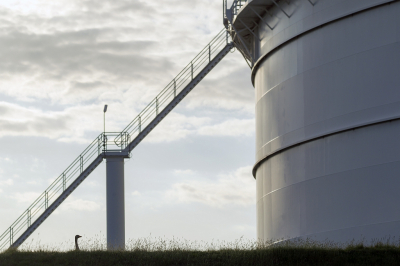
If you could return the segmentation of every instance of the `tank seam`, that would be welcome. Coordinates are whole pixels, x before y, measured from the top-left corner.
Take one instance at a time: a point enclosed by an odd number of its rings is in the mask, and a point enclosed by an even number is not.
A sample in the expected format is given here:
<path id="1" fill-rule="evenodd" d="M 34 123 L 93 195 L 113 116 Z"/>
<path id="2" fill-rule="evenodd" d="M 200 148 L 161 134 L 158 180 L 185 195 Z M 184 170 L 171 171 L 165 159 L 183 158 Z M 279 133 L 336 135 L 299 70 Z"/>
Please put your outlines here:
<path id="1" fill-rule="evenodd" d="M 279 149 L 273 152 L 256 162 L 252 170 L 253 177 L 256 179 L 256 172 L 261 163 L 276 155 L 277 154 L 303 144 L 319 139 L 349 131 L 366 127 L 373 126 L 379 124 L 386 123 L 397 120 L 400 120 L 400 116 L 394 116 L 396 117 L 386 118 L 386 119 L 369 122 L 365 124 L 361 124 L 347 128 L 344 128 L 330 132 L 303 140 L 290 145 Z"/>
<path id="2" fill-rule="evenodd" d="M 278 84 L 274 86 L 267 91 L 261 95 L 259 99 L 257 99 L 255 104 L 257 105 L 262 98 L 283 83 L 288 81 L 299 75 L 304 74 L 308 72 L 330 64 L 332 64 L 338 61 L 345 59 L 371 51 L 377 49 L 383 48 L 387 46 L 395 45 L 400 43 L 397 39 L 396 41 L 379 46 L 375 47 L 365 50 L 349 55 L 336 59 L 314 67 L 309 69 L 305 71 L 300 72 L 293 76 L 282 81 Z"/>
<path id="3" fill-rule="evenodd" d="M 324 120 L 310 124 L 304 126 L 300 128 L 295 129 L 291 131 L 287 132 L 283 135 L 278 136 L 272 139 L 266 143 L 260 148 L 257 151 L 257 152 L 273 141 L 280 137 L 291 133 L 297 130 L 303 129 L 307 127 L 312 126 L 318 123 L 319 123 L 332 119 L 338 118 L 344 116 L 342 115 L 337 115 L 339 116 L 334 116 Z M 399 101 L 396 101 L 371 107 L 368 108 L 365 108 L 355 111 L 344 114 L 344 115 L 348 115 L 367 110 L 384 106 L 389 105 L 396 103 L 399 103 Z M 341 130 L 343 129 L 338 129 Z"/>
<path id="4" fill-rule="evenodd" d="M 366 168 L 379 166 L 382 165 L 389 164 L 397 162 L 400 162 L 400 160 L 394 160 L 396 161 L 392 161 L 381 163 L 375 164 L 367 166 L 360 167 L 346 170 L 333 173 L 327 174 L 320 176 L 315 177 L 305 180 L 301 181 L 288 185 L 284 187 L 279 188 L 269 192 L 256 201 L 256 203 L 257 203 L 263 199 L 265 197 L 273 193 L 286 188 L 296 185 L 313 180 L 326 177 L 337 174 L 345 173 L 348 172 L 362 169 Z"/>

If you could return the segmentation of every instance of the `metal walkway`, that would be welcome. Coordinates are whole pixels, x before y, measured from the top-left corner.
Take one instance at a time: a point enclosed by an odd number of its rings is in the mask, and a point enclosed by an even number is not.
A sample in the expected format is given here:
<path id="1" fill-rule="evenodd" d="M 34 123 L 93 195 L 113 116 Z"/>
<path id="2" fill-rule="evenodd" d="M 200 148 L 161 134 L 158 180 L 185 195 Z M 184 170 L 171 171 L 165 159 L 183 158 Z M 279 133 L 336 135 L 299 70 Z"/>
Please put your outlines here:
<path id="1" fill-rule="evenodd" d="M 224 28 L 160 93 L 156 96 L 122 132 L 106 132 L 99 135 L 71 164 L 22 214 L 5 232 L 0 235 L 0 251 L 10 247 L 16 248 L 20 246 L 46 219 L 85 179 L 102 161 L 105 157 L 118 156 L 124 156 L 128 158 L 131 152 L 172 109 L 206 76 L 225 56 L 233 47 L 233 43 L 228 40 L 228 33 Z"/>

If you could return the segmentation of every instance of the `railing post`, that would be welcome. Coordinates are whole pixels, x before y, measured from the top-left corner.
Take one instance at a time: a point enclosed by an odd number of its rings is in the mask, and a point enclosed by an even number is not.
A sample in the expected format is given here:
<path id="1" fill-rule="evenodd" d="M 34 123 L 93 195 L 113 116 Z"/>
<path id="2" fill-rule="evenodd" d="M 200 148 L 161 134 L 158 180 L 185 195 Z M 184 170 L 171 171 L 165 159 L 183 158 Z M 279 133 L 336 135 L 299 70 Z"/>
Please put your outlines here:
<path id="1" fill-rule="evenodd" d="M 45 194 L 45 209 L 49 208 L 48 207 L 48 193 L 46 189 Z"/>
<path id="2" fill-rule="evenodd" d="M 84 172 L 83 171 L 83 158 L 81 154 L 80 156 L 80 173 Z"/>
<path id="3" fill-rule="evenodd" d="M 66 177 L 65 173 L 61 174 L 63 175 L 62 180 L 63 178 L 63 191 L 67 190 L 66 189 Z"/>
<path id="4" fill-rule="evenodd" d="M 139 122 L 138 126 L 139 124 L 139 133 L 141 133 L 141 117 L 139 114 L 138 124 Z"/>
<path id="5" fill-rule="evenodd" d="M 100 155 L 100 138 L 99 137 L 97 138 L 98 142 L 97 140 L 98 151 L 98 155 Z"/>
<path id="6" fill-rule="evenodd" d="M 13 239 L 13 231 L 11 226 L 10 228 L 10 247 L 12 245 Z"/>
<path id="7" fill-rule="evenodd" d="M 120 136 L 120 143 L 121 151 L 123 149 L 125 142 L 125 132 L 121 132 L 119 136 Z"/>
<path id="8" fill-rule="evenodd" d="M 209 62 L 211 62 L 211 44 L 209 44 Z"/>
<path id="9" fill-rule="evenodd" d="M 31 224 L 31 209 L 28 209 L 27 214 L 27 227 L 29 228 Z"/>
<path id="10" fill-rule="evenodd" d="M 191 77 L 193 81 L 193 64 L 191 61 Z"/>
<path id="11" fill-rule="evenodd" d="M 158 115 L 158 97 L 156 97 L 156 115 Z"/>
<path id="12" fill-rule="evenodd" d="M 226 31 L 226 44 L 228 44 L 228 40 L 229 36 L 228 31 Z"/>
<path id="13" fill-rule="evenodd" d="M 174 99 L 176 96 L 176 82 L 175 77 L 173 81 L 174 81 Z"/>
<path id="14" fill-rule="evenodd" d="M 124 139 L 125 137 L 124 144 L 122 145 L 121 143 L 121 149 L 122 151 L 122 147 L 126 148 L 125 147 L 127 146 L 128 142 L 128 137 L 127 132 L 124 132 Z"/>
<path id="15" fill-rule="evenodd" d="M 103 136 L 103 152 L 106 152 L 106 134 L 104 131 Z"/>

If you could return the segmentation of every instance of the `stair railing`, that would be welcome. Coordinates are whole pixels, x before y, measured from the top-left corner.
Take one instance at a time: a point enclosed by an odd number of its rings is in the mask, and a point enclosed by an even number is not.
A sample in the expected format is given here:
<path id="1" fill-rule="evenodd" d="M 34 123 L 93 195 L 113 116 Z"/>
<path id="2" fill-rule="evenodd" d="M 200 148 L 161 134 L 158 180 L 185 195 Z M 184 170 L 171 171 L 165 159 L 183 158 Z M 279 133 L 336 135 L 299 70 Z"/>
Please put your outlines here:
<path id="1" fill-rule="evenodd" d="M 142 129 L 148 125 L 175 97 L 180 93 L 207 64 L 228 44 L 228 34 L 225 28 L 219 32 L 217 36 L 213 38 L 211 42 L 204 47 L 189 64 L 185 66 L 181 72 L 144 108 L 128 125 L 123 131 L 130 135 L 131 139 L 133 139 L 140 134 Z M 115 137 L 115 143 L 117 146 L 121 146 L 121 136 Z"/>

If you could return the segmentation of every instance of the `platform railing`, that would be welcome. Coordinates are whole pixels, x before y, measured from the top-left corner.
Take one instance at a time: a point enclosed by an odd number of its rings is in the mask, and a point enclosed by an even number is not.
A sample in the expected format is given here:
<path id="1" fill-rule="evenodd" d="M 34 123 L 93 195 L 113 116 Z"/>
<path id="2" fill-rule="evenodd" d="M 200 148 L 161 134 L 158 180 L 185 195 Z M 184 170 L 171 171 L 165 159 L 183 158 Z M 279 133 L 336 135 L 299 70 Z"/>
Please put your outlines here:
<path id="1" fill-rule="evenodd" d="M 123 131 L 130 135 L 132 140 L 133 139 L 163 110 L 194 78 L 217 54 L 225 48 L 229 41 L 228 38 L 229 36 L 225 28 L 220 31 L 216 37 L 200 51 L 190 63 L 184 67 L 182 71 L 154 98 L 128 125 Z M 116 145 L 120 146 L 122 135 L 115 138 Z"/>
<path id="2" fill-rule="evenodd" d="M 234 0 L 231 7 L 232 12 L 233 16 L 236 16 L 237 15 L 239 10 L 244 6 L 247 1 L 248 3 L 248 0 Z"/>
<path id="3" fill-rule="evenodd" d="M 122 131 L 124 132 L 109 132 L 103 133 L 104 143 L 103 143 L 105 152 L 122 152 L 128 145 L 131 141 L 130 135 L 126 132 Z M 116 141 L 117 136 L 118 137 L 118 141 Z M 119 144 L 117 146 L 116 142 L 117 143 Z"/>

